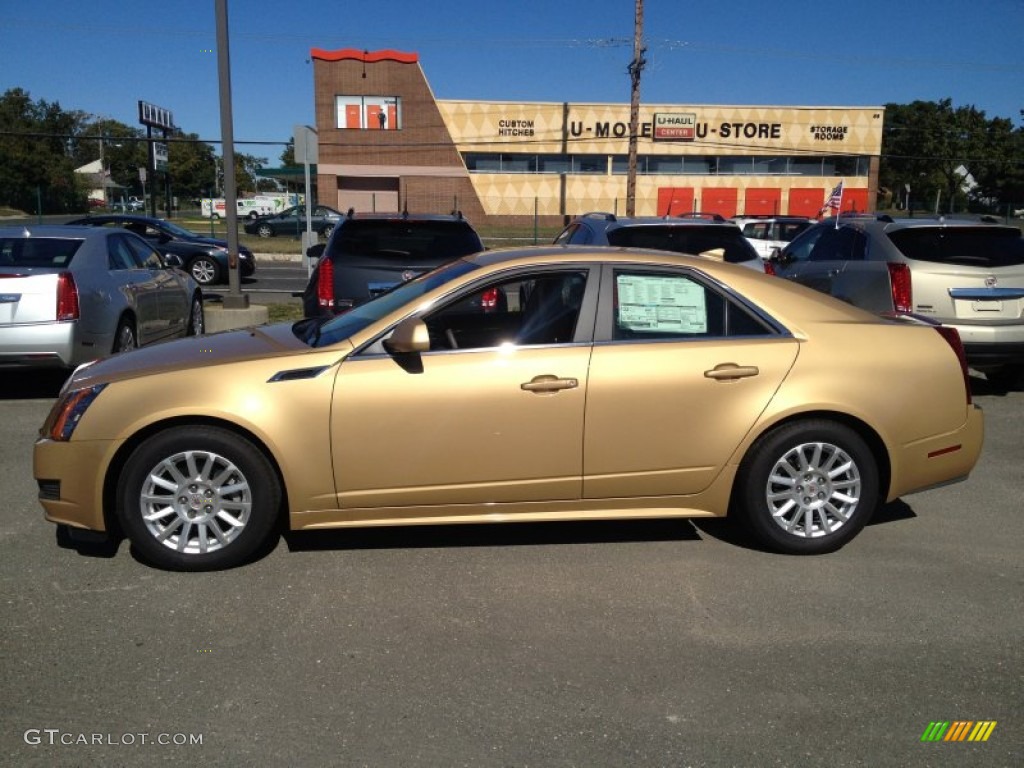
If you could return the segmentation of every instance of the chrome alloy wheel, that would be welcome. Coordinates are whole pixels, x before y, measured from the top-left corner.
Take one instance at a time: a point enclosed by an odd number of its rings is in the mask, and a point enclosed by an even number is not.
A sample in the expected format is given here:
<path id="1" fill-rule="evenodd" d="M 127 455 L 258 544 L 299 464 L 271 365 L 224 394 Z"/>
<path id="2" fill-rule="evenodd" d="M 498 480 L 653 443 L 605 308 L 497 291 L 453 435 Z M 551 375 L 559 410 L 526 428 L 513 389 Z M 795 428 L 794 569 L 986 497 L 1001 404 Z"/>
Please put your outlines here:
<path id="1" fill-rule="evenodd" d="M 208 451 L 191 450 L 174 454 L 162 460 L 149 471 L 142 485 L 139 502 L 143 521 L 150 534 L 165 547 L 183 554 L 204 554 L 224 549 L 241 535 L 249 521 L 252 510 L 253 496 L 249 481 L 236 465 L 222 456 Z"/>
<path id="2" fill-rule="evenodd" d="M 765 497 L 774 522 L 786 532 L 797 537 L 814 538 L 826 536 L 835 532 L 848 522 L 856 511 L 862 497 L 862 483 L 860 471 L 854 459 L 844 450 L 833 444 L 825 442 L 810 442 L 797 445 L 786 452 L 775 464 L 769 474 Z"/>

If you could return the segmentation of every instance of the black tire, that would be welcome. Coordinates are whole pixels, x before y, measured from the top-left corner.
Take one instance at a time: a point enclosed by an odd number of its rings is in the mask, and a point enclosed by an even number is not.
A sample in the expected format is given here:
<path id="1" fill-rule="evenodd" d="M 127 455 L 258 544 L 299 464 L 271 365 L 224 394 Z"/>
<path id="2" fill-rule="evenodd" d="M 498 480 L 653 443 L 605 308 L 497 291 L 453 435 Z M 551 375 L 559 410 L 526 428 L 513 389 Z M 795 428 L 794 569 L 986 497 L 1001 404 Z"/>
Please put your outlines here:
<path id="1" fill-rule="evenodd" d="M 334 224 L 329 224 L 322 229 L 322 233 L 326 239 L 330 239 L 331 235 L 332 235 L 335 228 Z"/>
<path id="2" fill-rule="evenodd" d="M 259 214 L 255 211 L 251 211 L 247 214 L 247 218 L 251 221 L 254 221 L 258 218 Z"/>
<path id="3" fill-rule="evenodd" d="M 232 432 L 211 426 L 185 426 L 165 430 L 143 441 L 132 453 L 119 476 L 117 492 L 117 517 L 138 555 L 158 568 L 179 571 L 204 571 L 231 568 L 247 562 L 267 542 L 274 529 L 282 497 L 277 474 L 265 456 L 251 442 Z"/>
<path id="4" fill-rule="evenodd" d="M 877 461 L 864 440 L 850 428 L 828 420 L 808 420 L 784 425 L 764 435 L 753 445 L 741 464 L 735 494 L 739 509 L 754 536 L 771 549 L 793 555 L 814 555 L 836 551 L 857 535 L 871 517 L 879 503 L 879 475 Z"/>
<path id="5" fill-rule="evenodd" d="M 1024 389 L 1024 364 L 1007 364 L 995 369 L 985 371 L 986 379 L 997 388 L 1005 390 L 1011 390 Z"/>
<path id="6" fill-rule="evenodd" d="M 188 272 L 197 283 L 202 286 L 206 286 L 215 284 L 221 280 L 221 272 L 220 267 L 215 259 L 207 255 L 201 255 L 192 259 L 188 265 Z"/>
<path id="7" fill-rule="evenodd" d="M 220 218 L 219 214 L 215 213 L 214 212 L 211 216 L 211 217 L 213 221 L 218 221 L 221 219 Z"/>
<path id="8" fill-rule="evenodd" d="M 192 336 L 202 335 L 205 331 L 205 317 L 203 304 L 201 295 L 196 292 L 191 301 L 187 329 L 187 335 Z"/>
<path id="9" fill-rule="evenodd" d="M 115 336 L 112 351 L 115 354 L 130 351 L 138 347 L 138 339 L 136 333 L 134 324 L 130 317 L 124 317 L 120 320 L 115 332 Z"/>
<path id="10" fill-rule="evenodd" d="M 261 224 L 256 228 L 256 233 L 259 237 L 264 238 L 268 238 L 274 235 L 273 228 L 268 224 Z"/>

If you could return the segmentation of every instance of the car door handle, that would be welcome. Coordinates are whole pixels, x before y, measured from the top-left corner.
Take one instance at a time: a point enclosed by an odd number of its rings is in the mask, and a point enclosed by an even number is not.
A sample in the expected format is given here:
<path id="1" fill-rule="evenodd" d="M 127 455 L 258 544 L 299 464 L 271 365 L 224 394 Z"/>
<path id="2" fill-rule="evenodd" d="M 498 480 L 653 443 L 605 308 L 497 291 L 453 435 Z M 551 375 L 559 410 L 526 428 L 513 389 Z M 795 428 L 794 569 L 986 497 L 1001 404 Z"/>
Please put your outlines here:
<path id="1" fill-rule="evenodd" d="M 531 381 L 521 384 L 521 389 L 526 391 L 543 394 L 546 393 L 553 393 L 561 390 L 572 389 L 578 387 L 578 380 L 574 378 L 562 378 L 552 375 L 540 375 L 533 378 Z"/>
<path id="2" fill-rule="evenodd" d="M 731 363 L 726 364 L 721 364 L 710 370 L 704 372 L 704 377 L 716 380 L 732 380 L 759 375 L 759 369 L 755 366 L 741 366 Z"/>
<path id="3" fill-rule="evenodd" d="M 829 277 L 834 277 L 839 275 L 841 270 L 839 269 L 833 269 L 828 272 Z"/>

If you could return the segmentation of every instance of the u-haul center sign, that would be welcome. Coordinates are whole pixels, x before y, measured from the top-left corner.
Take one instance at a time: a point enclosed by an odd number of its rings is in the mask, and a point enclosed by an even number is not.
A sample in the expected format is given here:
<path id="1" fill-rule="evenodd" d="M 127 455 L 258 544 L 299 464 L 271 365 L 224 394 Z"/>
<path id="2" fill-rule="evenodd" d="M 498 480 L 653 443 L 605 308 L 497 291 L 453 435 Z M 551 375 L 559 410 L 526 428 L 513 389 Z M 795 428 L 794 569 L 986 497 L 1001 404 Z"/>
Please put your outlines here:
<path id="1" fill-rule="evenodd" d="M 696 113 L 655 113 L 653 123 L 653 140 L 658 141 L 694 141 L 696 134 Z"/>

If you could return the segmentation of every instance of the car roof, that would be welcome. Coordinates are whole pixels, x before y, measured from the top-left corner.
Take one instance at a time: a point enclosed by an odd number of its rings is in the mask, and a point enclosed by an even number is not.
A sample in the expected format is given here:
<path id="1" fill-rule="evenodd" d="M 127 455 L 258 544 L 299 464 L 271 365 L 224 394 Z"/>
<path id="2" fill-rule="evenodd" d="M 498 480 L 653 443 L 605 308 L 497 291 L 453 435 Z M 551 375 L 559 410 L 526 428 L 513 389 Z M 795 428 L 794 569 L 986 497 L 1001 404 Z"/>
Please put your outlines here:
<path id="1" fill-rule="evenodd" d="M 1014 225 L 1007 225 L 995 220 L 983 218 L 954 218 L 942 216 L 934 217 L 893 217 L 887 214 L 851 214 L 823 219 L 821 224 L 831 226 L 851 226 L 874 230 L 893 231 L 902 229 L 921 228 L 951 227 L 962 228 L 990 229 L 997 228 L 1020 230 Z"/>
<path id="2" fill-rule="evenodd" d="M 110 230 L 91 228 L 69 224 L 61 225 L 33 225 L 0 227 L 0 237 L 11 238 L 26 237 L 61 237 L 71 239 L 83 239 L 99 237 L 104 237 Z"/>
<path id="3" fill-rule="evenodd" d="M 136 222 L 149 224 L 160 225 L 166 223 L 165 219 L 143 215 L 135 214 L 103 213 L 82 217 L 67 223 L 70 225 L 88 225 L 93 222 L 116 221 Z"/>

